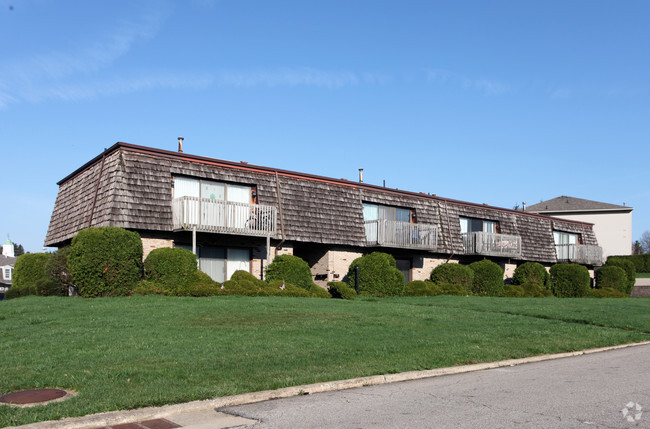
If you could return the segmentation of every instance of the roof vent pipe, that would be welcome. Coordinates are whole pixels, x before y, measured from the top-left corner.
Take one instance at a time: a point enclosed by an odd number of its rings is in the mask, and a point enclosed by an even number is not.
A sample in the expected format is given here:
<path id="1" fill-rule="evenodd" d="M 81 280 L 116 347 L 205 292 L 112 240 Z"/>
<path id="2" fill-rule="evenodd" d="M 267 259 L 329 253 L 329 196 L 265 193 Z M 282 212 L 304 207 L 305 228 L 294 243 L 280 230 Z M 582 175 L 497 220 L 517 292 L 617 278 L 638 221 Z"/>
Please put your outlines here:
<path id="1" fill-rule="evenodd" d="M 526 202 L 522 202 L 522 211 L 526 211 Z"/>
<path id="2" fill-rule="evenodd" d="M 183 144 L 184 138 L 182 137 L 178 137 L 178 152 L 181 153 L 183 152 Z"/>
<path id="3" fill-rule="evenodd" d="M 359 182 L 362 183 L 363 183 L 363 168 L 359 168 Z"/>

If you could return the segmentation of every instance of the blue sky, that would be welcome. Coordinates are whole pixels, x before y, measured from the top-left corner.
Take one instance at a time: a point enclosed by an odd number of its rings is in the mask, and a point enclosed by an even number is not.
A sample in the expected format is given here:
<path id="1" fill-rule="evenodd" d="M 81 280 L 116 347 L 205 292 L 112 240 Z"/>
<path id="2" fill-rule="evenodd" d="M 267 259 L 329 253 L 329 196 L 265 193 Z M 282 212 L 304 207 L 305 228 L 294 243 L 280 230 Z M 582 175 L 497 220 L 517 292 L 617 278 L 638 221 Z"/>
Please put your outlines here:
<path id="1" fill-rule="evenodd" d="M 178 136 L 184 136 L 186 153 L 355 180 L 361 167 L 366 182 L 402 189 L 509 208 L 524 201 L 531 204 L 562 195 L 633 206 L 633 238 L 650 229 L 650 79 L 650 1 L 388 1 L 380 0 L 276 1 L 264 0 L 130 1 L 0 0 L 0 135 L 3 208 L 0 212 L 0 233 L 33 252 L 41 250 L 58 188 L 55 183 L 118 141 L 176 151 Z"/>

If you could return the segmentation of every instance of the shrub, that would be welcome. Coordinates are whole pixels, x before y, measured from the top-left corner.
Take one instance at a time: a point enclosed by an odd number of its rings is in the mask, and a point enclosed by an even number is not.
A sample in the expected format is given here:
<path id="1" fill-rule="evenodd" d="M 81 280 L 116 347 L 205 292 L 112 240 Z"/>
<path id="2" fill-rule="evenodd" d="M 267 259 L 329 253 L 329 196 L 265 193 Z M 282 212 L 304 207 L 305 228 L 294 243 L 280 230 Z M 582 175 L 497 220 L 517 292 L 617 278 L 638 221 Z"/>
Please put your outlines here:
<path id="1" fill-rule="evenodd" d="M 522 285 L 528 283 L 533 283 L 544 287 L 550 290 L 550 276 L 546 269 L 542 264 L 535 262 L 525 262 L 516 268 L 511 282 L 515 285 Z"/>
<path id="2" fill-rule="evenodd" d="M 319 298 L 330 298 L 332 297 L 328 290 L 313 283 L 309 291 L 310 292 L 312 296 Z"/>
<path id="3" fill-rule="evenodd" d="M 471 290 L 472 281 L 474 276 L 474 271 L 470 268 L 468 266 L 455 263 L 444 263 L 434 268 L 430 275 L 430 280 L 436 284 L 443 284 L 443 283 L 460 285 L 464 287 L 467 291 Z"/>
<path id="4" fill-rule="evenodd" d="M 24 254 L 18 257 L 15 263 L 11 289 L 15 289 L 14 293 L 18 293 L 18 289 L 22 291 L 20 293 L 22 297 L 26 294 L 38 294 L 34 287 L 37 282 L 47 280 L 48 278 L 45 268 L 51 254 L 45 253 L 35 253 L 33 254 Z M 26 293 L 22 292 L 23 288 Z"/>
<path id="5" fill-rule="evenodd" d="M 266 281 L 270 283 L 277 280 L 287 282 L 304 289 L 309 290 L 313 283 L 311 271 L 309 265 L 302 259 L 293 255 L 281 255 L 274 258 L 266 270 Z"/>
<path id="6" fill-rule="evenodd" d="M 629 282 L 625 271 L 618 266 L 611 265 L 607 265 L 600 268 L 596 273 L 596 288 L 601 289 L 610 288 L 618 290 L 624 293 L 628 293 L 627 291 Z"/>
<path id="7" fill-rule="evenodd" d="M 187 282 L 189 276 L 197 271 L 197 260 L 195 255 L 189 250 L 182 248 L 158 248 L 151 251 L 144 262 L 145 275 L 147 280 L 155 282 L 167 289 L 172 289 Z"/>
<path id="8" fill-rule="evenodd" d="M 236 282 L 240 282 L 244 281 L 249 282 L 259 287 L 263 287 L 267 285 L 267 283 L 259 279 L 250 273 L 246 271 L 242 270 L 237 270 L 231 276 L 230 280 Z"/>
<path id="9" fill-rule="evenodd" d="M 469 264 L 469 267 L 474 271 L 474 275 L 472 283 L 472 292 L 477 295 L 494 296 L 498 296 L 502 295 L 504 290 L 503 269 L 498 265 L 492 261 L 486 259 Z"/>
<path id="10" fill-rule="evenodd" d="M 611 288 L 604 288 L 602 289 L 593 289 L 591 292 L 591 296 L 595 298 L 625 298 L 629 296 L 625 293 L 619 290 Z"/>
<path id="11" fill-rule="evenodd" d="M 504 285 L 504 291 L 502 296 L 505 297 L 524 297 L 525 295 L 525 291 L 521 285 L 509 284 L 508 285 Z"/>
<path id="12" fill-rule="evenodd" d="M 275 280 L 270 282 L 269 282 L 267 286 L 260 291 L 260 295 L 271 296 L 300 297 L 309 297 L 313 296 L 308 290 L 280 280 Z"/>
<path id="13" fill-rule="evenodd" d="M 38 293 L 37 289 L 36 284 L 32 284 L 22 288 L 18 288 L 12 285 L 5 294 L 5 298 L 7 300 L 21 297 L 31 295 L 37 295 Z"/>
<path id="14" fill-rule="evenodd" d="M 406 284 L 405 289 L 404 295 L 409 296 L 435 296 L 441 294 L 441 289 L 438 285 L 428 281 L 412 281 Z"/>
<path id="15" fill-rule="evenodd" d="M 623 291 L 629 295 L 632 291 L 634 287 L 636 280 L 636 269 L 634 263 L 627 259 L 614 257 L 609 257 L 606 262 L 605 266 L 614 266 L 622 268 L 626 274 L 627 281 L 625 290 Z"/>
<path id="16" fill-rule="evenodd" d="M 396 267 L 395 259 L 390 255 L 380 252 L 374 252 L 356 259 L 351 263 L 348 273 L 348 284 L 351 288 L 355 289 L 355 266 L 359 264 L 359 290 L 374 296 L 398 296 L 402 294 L 405 286 L 404 276 Z"/>
<path id="17" fill-rule="evenodd" d="M 539 285 L 535 283 L 525 283 L 520 285 L 524 292 L 524 297 L 545 297 L 552 296 L 551 290 Z"/>
<path id="18" fill-rule="evenodd" d="M 585 266 L 571 263 L 560 263 L 552 266 L 550 271 L 552 292 L 557 297 L 584 297 L 590 295 L 590 278 L 588 270 Z"/>
<path id="19" fill-rule="evenodd" d="M 64 290 L 59 283 L 49 278 L 39 279 L 34 286 L 35 286 L 36 295 L 43 296 L 66 296 L 67 289 Z"/>
<path id="20" fill-rule="evenodd" d="M 142 280 L 136 284 L 132 291 L 132 295 L 165 295 L 165 289 L 158 284 L 154 282 L 146 280 Z"/>
<path id="21" fill-rule="evenodd" d="M 77 286 L 80 295 L 84 297 L 95 297 L 128 295 L 132 289 L 142 279 L 141 270 L 143 249 L 139 234 L 116 227 L 85 228 L 72 239 L 71 249 L 68 258 L 68 266 L 74 282 Z"/>
<path id="22" fill-rule="evenodd" d="M 338 281 L 328 282 L 328 290 L 330 294 L 333 298 L 345 299 L 349 300 L 354 299 L 357 297 L 356 291 L 349 287 L 347 283 Z"/>
<path id="23" fill-rule="evenodd" d="M 72 277 L 68 268 L 68 258 L 71 250 L 70 246 L 66 246 L 52 253 L 45 266 L 45 271 L 49 279 L 52 280 L 58 284 L 61 291 L 61 295 L 63 296 L 67 295 L 70 289 L 73 285 Z"/>
<path id="24" fill-rule="evenodd" d="M 440 289 L 440 294 L 442 295 L 465 296 L 472 294 L 462 286 L 458 284 L 444 283 L 437 285 Z"/>

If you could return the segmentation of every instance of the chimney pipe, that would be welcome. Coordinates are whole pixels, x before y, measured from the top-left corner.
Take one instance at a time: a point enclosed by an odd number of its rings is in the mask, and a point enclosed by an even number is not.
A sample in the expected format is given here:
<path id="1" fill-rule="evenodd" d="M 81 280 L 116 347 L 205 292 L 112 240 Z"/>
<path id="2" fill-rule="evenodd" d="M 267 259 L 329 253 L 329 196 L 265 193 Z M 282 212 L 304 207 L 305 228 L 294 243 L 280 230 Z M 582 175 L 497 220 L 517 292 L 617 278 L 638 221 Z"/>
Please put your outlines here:
<path id="1" fill-rule="evenodd" d="M 178 152 L 181 153 L 183 152 L 183 142 L 184 138 L 182 137 L 178 137 Z"/>
<path id="2" fill-rule="evenodd" d="M 526 202 L 522 202 L 522 211 L 526 211 Z"/>
<path id="3" fill-rule="evenodd" d="M 359 182 L 362 183 L 363 183 L 363 168 L 359 168 Z"/>

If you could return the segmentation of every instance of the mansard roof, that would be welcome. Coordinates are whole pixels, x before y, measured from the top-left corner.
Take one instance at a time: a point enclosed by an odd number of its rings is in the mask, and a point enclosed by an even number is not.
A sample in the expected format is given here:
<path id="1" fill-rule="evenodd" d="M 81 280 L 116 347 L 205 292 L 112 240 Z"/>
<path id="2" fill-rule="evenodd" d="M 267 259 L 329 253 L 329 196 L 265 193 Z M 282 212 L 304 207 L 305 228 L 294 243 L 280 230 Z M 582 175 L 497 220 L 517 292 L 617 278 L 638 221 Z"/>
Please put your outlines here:
<path id="1" fill-rule="evenodd" d="M 578 212 L 603 211 L 632 211 L 634 208 L 624 205 L 619 205 L 606 203 L 590 200 L 567 196 L 561 196 L 532 205 L 527 208 L 527 211 L 538 213 Z"/>
<path id="2" fill-rule="evenodd" d="M 585 244 L 597 244 L 590 223 L 555 219 L 544 215 L 455 200 L 434 195 L 399 190 L 363 183 L 267 167 L 210 158 L 122 143 L 117 143 L 57 183 L 59 190 L 46 238 L 46 246 L 58 246 L 70 240 L 79 230 L 92 226 L 114 226 L 143 231 L 172 231 L 172 181 L 174 176 L 187 176 L 256 186 L 259 204 L 277 206 L 282 205 L 285 238 L 292 241 L 348 246 L 366 246 L 362 202 L 371 202 L 415 209 L 418 223 L 432 224 L 438 227 L 438 253 L 459 253 L 462 248 L 459 217 L 472 217 L 498 221 L 503 234 L 522 236 L 522 259 L 555 262 L 555 251 L 552 230 L 557 229 L 581 232 Z"/>

